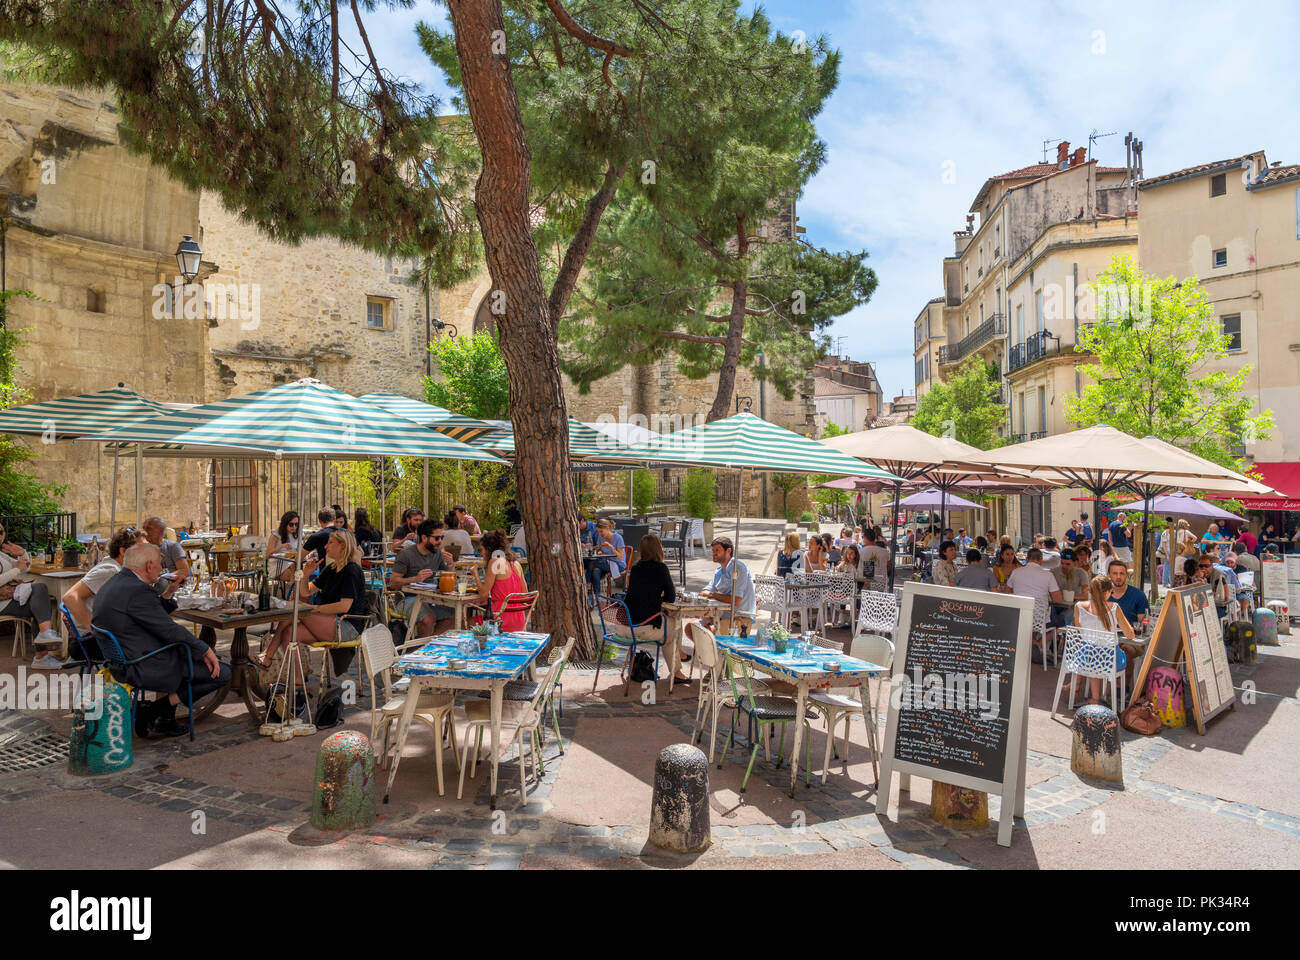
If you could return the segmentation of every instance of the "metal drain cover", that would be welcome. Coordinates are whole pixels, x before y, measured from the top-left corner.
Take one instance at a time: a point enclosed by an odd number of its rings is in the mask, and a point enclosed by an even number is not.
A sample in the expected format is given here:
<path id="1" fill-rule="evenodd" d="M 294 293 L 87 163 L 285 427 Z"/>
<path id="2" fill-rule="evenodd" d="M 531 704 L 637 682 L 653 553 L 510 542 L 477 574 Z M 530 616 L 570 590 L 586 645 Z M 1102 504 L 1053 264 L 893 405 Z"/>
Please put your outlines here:
<path id="1" fill-rule="evenodd" d="M 70 742 L 65 738 L 55 734 L 44 734 L 32 737 L 12 737 L 0 743 L 0 773 L 22 771 L 67 761 Z"/>

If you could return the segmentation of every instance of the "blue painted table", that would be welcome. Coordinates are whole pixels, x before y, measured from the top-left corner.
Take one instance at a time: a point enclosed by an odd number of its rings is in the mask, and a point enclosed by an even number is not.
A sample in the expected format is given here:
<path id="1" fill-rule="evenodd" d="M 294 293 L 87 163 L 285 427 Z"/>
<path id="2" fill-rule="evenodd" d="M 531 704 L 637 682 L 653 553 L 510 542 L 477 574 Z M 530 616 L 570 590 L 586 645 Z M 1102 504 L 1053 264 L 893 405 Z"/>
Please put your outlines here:
<path id="1" fill-rule="evenodd" d="M 815 647 L 809 657 L 795 657 L 789 652 L 778 654 L 769 647 L 758 647 L 754 637 L 718 636 L 716 642 L 729 656 L 745 660 L 754 668 L 768 675 L 795 685 L 798 690 L 792 749 L 790 796 L 794 797 L 799 767 L 798 758 L 810 689 L 825 686 L 858 688 L 862 716 L 867 727 L 873 769 L 878 783 L 878 752 L 876 720 L 869 708 L 868 678 L 886 673 L 884 667 L 821 647 Z M 823 663 L 838 663 L 839 671 L 825 669 Z M 833 736 L 833 731 L 828 729 L 827 736 Z"/>
<path id="2" fill-rule="evenodd" d="M 469 658 L 465 669 L 452 670 L 446 662 L 460 658 L 454 642 L 472 635 L 467 631 L 452 631 L 434 638 L 418 649 L 404 654 L 394 666 L 395 672 L 411 679 L 400 719 L 396 747 L 384 797 L 386 803 L 400 760 L 408 730 L 415 714 L 420 692 L 426 690 L 486 689 L 490 691 L 492 761 L 490 779 L 490 805 L 495 810 L 503 695 L 505 684 L 525 676 L 551 638 L 548 634 L 525 632 L 508 633 L 490 638 L 485 655 Z M 436 749 L 443 749 L 440 741 Z"/>

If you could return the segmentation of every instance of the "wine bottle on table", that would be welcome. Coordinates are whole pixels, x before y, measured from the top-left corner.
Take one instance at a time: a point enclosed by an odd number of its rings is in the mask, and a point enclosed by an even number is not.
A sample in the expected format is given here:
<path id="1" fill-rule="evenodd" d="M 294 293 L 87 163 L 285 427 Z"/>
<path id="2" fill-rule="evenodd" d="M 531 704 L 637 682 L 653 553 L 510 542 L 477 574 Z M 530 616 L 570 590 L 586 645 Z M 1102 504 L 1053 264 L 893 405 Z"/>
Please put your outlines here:
<path id="1" fill-rule="evenodd" d="M 261 582 L 258 595 L 258 611 L 266 611 L 270 609 L 270 590 L 268 577 L 264 575 Z"/>

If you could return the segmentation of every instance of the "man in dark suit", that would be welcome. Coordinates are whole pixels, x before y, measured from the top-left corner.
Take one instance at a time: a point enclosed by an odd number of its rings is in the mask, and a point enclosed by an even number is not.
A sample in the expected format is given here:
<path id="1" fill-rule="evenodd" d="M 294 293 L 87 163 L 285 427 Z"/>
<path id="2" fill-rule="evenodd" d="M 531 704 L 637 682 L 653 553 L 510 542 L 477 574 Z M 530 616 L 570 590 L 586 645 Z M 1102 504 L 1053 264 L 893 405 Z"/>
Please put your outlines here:
<path id="1" fill-rule="evenodd" d="M 122 569 L 97 592 L 92 625 L 110 631 L 117 639 L 127 660 L 136 659 L 177 641 L 189 648 L 193 666 L 191 685 L 194 701 L 230 683 L 230 667 L 218 661 L 215 651 L 170 618 L 153 586 L 162 573 L 161 555 L 157 547 L 146 542 L 136 544 L 125 552 Z M 176 646 L 127 667 L 117 680 L 164 695 L 150 702 L 142 702 L 136 712 L 135 731 L 138 736 L 175 736 L 187 733 L 187 726 L 176 721 L 175 710 L 184 691 L 189 668 L 184 651 Z"/>

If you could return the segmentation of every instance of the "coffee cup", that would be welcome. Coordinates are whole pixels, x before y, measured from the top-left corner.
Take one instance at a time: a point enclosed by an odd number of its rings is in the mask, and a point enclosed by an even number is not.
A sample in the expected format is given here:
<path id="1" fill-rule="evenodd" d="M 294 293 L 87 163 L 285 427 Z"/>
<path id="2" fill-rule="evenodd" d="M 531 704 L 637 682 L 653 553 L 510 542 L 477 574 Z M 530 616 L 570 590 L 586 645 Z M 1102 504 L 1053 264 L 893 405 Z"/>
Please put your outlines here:
<path id="1" fill-rule="evenodd" d="M 1064 603 L 1072 603 L 1074 599 L 1074 592 L 1070 590 L 1062 590 L 1062 599 Z"/>

